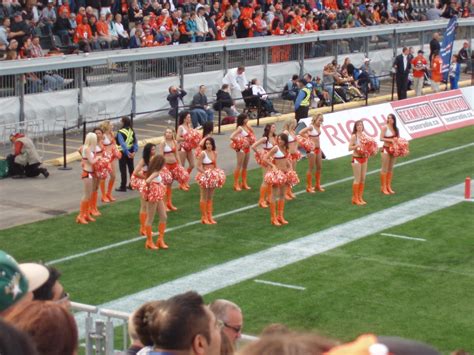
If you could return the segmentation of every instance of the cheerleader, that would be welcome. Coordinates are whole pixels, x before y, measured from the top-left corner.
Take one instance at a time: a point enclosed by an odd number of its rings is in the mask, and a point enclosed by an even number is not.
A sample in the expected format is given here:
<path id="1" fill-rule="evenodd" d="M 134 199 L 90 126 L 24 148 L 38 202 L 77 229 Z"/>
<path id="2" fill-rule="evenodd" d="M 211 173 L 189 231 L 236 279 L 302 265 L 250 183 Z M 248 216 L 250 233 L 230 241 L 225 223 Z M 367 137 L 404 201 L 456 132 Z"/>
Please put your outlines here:
<path id="1" fill-rule="evenodd" d="M 189 180 L 189 174 L 181 164 L 180 157 L 178 153 L 178 144 L 175 138 L 175 134 L 173 129 L 169 128 L 165 130 L 163 141 L 159 144 L 159 154 L 163 156 L 165 160 L 165 166 L 162 170 L 162 174 L 163 182 L 166 187 L 166 207 L 168 211 L 176 211 L 177 209 L 172 202 L 172 184 L 175 179 L 179 184 L 180 188 L 184 190 Z"/>
<path id="2" fill-rule="evenodd" d="M 212 137 L 214 127 L 213 122 L 208 121 L 202 124 L 202 138 L 199 143 L 198 147 L 195 149 L 195 153 L 196 159 L 198 159 L 203 149 L 205 139 L 209 137 Z"/>
<path id="3" fill-rule="evenodd" d="M 292 169 L 289 157 L 289 147 L 288 136 L 283 133 L 277 136 L 277 145 L 272 148 L 268 153 L 265 158 L 267 162 L 272 168 L 265 176 L 265 182 L 273 187 L 272 198 L 270 205 L 271 223 L 276 226 L 279 226 L 288 224 L 284 217 L 285 194 L 287 185 L 293 186 L 299 182 L 297 175 Z"/>
<path id="4" fill-rule="evenodd" d="M 250 147 L 255 141 L 255 136 L 252 129 L 248 126 L 249 119 L 248 115 L 244 113 L 240 113 L 237 118 L 236 130 L 230 135 L 231 143 L 231 148 L 236 151 L 237 161 L 237 165 L 234 171 L 234 191 L 248 190 L 252 189 L 248 186 L 247 179 L 247 171 L 249 160 Z M 240 172 L 242 177 L 242 184 L 239 183 Z"/>
<path id="5" fill-rule="evenodd" d="M 83 145 L 80 150 L 82 158 L 82 172 L 81 176 L 84 186 L 84 193 L 80 205 L 80 212 L 75 221 L 80 224 L 88 224 L 88 222 L 92 222 L 96 220 L 89 215 L 89 206 L 93 190 L 94 172 L 94 165 L 98 160 L 95 156 L 95 151 L 97 144 L 97 138 L 96 134 L 91 132 L 87 134 L 86 138 Z"/>
<path id="6" fill-rule="evenodd" d="M 177 140 L 180 145 L 179 152 L 180 162 L 184 168 L 186 160 L 188 162 L 188 166 L 187 171 L 189 175 L 194 168 L 195 164 L 193 153 L 193 149 L 197 147 L 201 138 L 198 132 L 194 130 L 192 126 L 191 115 L 189 111 L 184 111 L 179 114 L 179 125 L 177 133 Z M 185 191 L 189 190 L 189 186 L 187 183 L 179 186 L 179 188 Z"/>
<path id="7" fill-rule="evenodd" d="M 317 191 L 323 192 L 325 191 L 321 186 L 320 182 L 321 178 L 322 160 L 322 153 L 320 147 L 320 143 L 321 127 L 323 123 L 323 114 L 317 114 L 312 120 L 310 125 L 299 132 L 301 136 L 308 134 L 310 138 L 314 145 L 313 150 L 307 151 L 308 163 L 308 169 L 306 177 L 307 179 L 307 184 L 306 191 L 310 193 L 314 193 Z M 312 175 L 314 169 L 315 171 L 315 188 L 312 187 Z"/>
<path id="8" fill-rule="evenodd" d="M 216 188 L 220 188 L 224 185 L 226 178 L 224 171 L 216 167 L 216 161 L 217 155 L 215 142 L 212 137 L 207 137 L 204 141 L 202 150 L 198 159 L 198 173 L 195 179 L 200 187 L 200 199 L 201 219 L 201 223 L 206 224 L 218 224 L 212 217 L 213 207 L 213 196 Z"/>
<path id="9" fill-rule="evenodd" d="M 94 128 L 94 132 L 97 138 L 97 143 L 95 149 L 95 155 L 98 159 L 94 167 L 95 174 L 93 180 L 93 188 L 89 205 L 89 212 L 92 216 L 97 217 L 101 215 L 97 207 L 98 194 L 99 186 L 101 180 L 106 179 L 110 172 L 109 162 L 106 156 L 104 156 L 103 133 L 102 129 L 98 127 Z"/>
<path id="10" fill-rule="evenodd" d="M 349 151 L 353 151 L 352 160 L 352 166 L 354 177 L 352 188 L 353 192 L 352 199 L 352 204 L 359 205 L 365 205 L 366 203 L 363 199 L 364 186 L 366 177 L 368 157 L 364 153 L 360 142 L 364 139 L 364 126 L 362 120 L 359 120 L 354 123 L 354 125 L 349 145 Z"/>
<path id="11" fill-rule="evenodd" d="M 145 230 L 147 239 L 146 240 L 145 248 L 156 250 L 160 248 L 164 249 L 168 249 L 168 247 L 164 241 L 164 235 L 166 227 L 167 215 L 163 199 L 166 193 L 166 189 L 162 181 L 162 177 L 160 171 L 164 167 L 165 161 L 164 157 L 160 155 L 156 155 L 151 158 L 145 180 L 147 188 L 143 190 L 142 195 L 147 202 L 147 213 Z M 157 211 L 159 216 L 158 233 L 159 235 L 156 244 L 153 244 L 152 233 L 152 224 Z"/>
<path id="12" fill-rule="evenodd" d="M 140 202 L 140 210 L 139 215 L 140 225 L 140 229 L 139 234 L 145 236 L 146 234 L 147 207 L 147 202 L 142 193 L 146 188 L 145 179 L 146 181 L 146 175 L 149 169 L 150 162 L 152 158 L 156 153 L 156 146 L 151 143 L 147 143 L 143 149 L 142 157 L 132 173 L 131 181 L 130 183 L 133 190 L 139 191 L 141 195 Z"/>
<path id="13" fill-rule="evenodd" d="M 289 150 L 289 158 L 292 166 L 292 170 L 296 171 L 296 166 L 297 162 L 301 159 L 301 154 L 298 149 L 297 135 L 295 131 L 297 123 L 296 119 L 290 117 L 285 123 L 283 132 L 288 136 Z M 287 186 L 286 199 L 289 200 L 296 198 L 296 196 L 293 192 L 291 186 Z"/>
<path id="14" fill-rule="evenodd" d="M 275 124 L 266 124 L 264 128 L 263 136 L 258 140 L 251 146 L 252 149 L 255 153 L 255 157 L 257 162 L 262 168 L 263 175 L 260 190 L 259 206 L 262 208 L 268 208 L 267 198 L 269 202 L 271 199 L 271 186 L 267 185 L 264 180 L 265 174 L 269 171 L 270 167 L 266 162 L 263 156 L 268 153 L 276 144 L 276 133 L 275 135 L 276 128 Z M 262 145 L 262 150 L 257 149 Z"/>
<path id="15" fill-rule="evenodd" d="M 392 190 L 391 184 L 392 182 L 393 168 L 396 160 L 396 158 L 390 148 L 392 147 L 395 139 L 399 138 L 399 131 L 396 122 L 396 118 L 394 114 L 388 114 L 386 125 L 382 128 L 381 132 L 380 139 L 383 143 L 382 154 L 382 164 L 380 177 L 381 179 L 381 192 L 386 195 L 393 194 L 396 192 Z"/>
<path id="16" fill-rule="evenodd" d="M 115 137 L 112 124 L 108 121 L 104 121 L 100 126 L 103 132 L 103 138 L 102 142 L 104 147 L 105 153 L 109 157 L 110 163 L 110 169 L 109 180 L 106 192 L 105 187 L 105 183 L 106 179 L 100 180 L 100 188 L 102 197 L 101 201 L 105 203 L 117 200 L 112 196 L 112 192 L 116 176 L 117 169 L 117 165 L 115 161 L 121 158 L 121 152 L 117 149 Z"/>

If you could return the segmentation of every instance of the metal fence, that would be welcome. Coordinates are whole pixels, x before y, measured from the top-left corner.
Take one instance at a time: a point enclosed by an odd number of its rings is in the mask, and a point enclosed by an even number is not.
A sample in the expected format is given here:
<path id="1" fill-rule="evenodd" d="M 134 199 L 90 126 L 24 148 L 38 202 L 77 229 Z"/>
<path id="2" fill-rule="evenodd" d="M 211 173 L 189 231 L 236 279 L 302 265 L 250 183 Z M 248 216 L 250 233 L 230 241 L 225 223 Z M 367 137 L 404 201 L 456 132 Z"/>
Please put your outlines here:
<path id="1" fill-rule="evenodd" d="M 135 90 L 137 83 L 151 79 L 174 78 L 183 86 L 188 75 L 193 74 L 219 71 L 225 74 L 228 69 L 240 65 L 251 66 L 262 66 L 264 88 L 268 90 L 269 86 L 268 68 L 271 64 L 292 62 L 298 64 L 300 74 L 304 73 L 305 62 L 315 58 L 344 56 L 357 53 L 368 56 L 375 51 L 388 50 L 395 55 L 401 46 L 427 46 L 434 32 L 443 30 L 447 24 L 446 20 L 422 22 L 324 31 L 302 35 L 274 36 L 199 43 L 174 46 L 97 52 L 20 61 L 2 62 L 0 69 L 0 98 L 19 98 L 19 108 L 14 118 L 0 112 L 0 124 L 9 123 L 10 120 L 21 121 L 42 118 L 34 117 L 34 111 L 25 108 L 25 98 L 38 93 L 59 92 L 72 89 L 77 89 L 78 119 L 77 125 L 89 116 L 96 118 L 99 114 L 107 115 L 107 108 L 93 106 L 93 113 L 82 107 L 85 88 L 106 86 L 111 84 L 132 83 L 132 94 L 130 98 L 123 98 L 131 100 L 131 116 L 137 115 Z M 474 32 L 474 18 L 459 19 L 458 39 L 472 40 Z M 51 115 L 60 117 L 62 112 L 55 112 Z M 273 91 L 282 89 L 282 87 L 272 87 Z"/>

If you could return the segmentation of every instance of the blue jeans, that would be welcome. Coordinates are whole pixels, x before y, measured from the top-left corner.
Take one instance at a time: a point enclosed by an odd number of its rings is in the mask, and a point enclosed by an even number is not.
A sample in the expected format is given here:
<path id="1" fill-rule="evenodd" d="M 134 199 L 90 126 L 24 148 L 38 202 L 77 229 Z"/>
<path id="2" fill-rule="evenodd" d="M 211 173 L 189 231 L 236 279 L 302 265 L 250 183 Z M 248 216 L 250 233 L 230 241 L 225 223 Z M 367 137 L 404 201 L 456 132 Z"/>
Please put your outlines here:
<path id="1" fill-rule="evenodd" d="M 191 111 L 191 118 L 193 126 L 194 127 L 201 126 L 206 122 L 213 122 L 214 114 L 215 113 L 211 110 L 205 110 L 200 108 L 196 108 Z"/>

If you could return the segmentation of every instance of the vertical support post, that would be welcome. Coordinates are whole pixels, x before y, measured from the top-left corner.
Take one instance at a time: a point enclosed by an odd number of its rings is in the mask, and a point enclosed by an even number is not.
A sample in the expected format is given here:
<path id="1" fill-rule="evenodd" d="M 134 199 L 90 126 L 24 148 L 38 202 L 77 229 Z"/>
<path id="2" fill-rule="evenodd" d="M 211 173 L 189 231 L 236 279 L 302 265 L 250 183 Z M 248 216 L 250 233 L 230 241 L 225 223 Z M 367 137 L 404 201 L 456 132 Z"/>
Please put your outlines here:
<path id="1" fill-rule="evenodd" d="M 338 59 L 338 55 L 339 49 L 338 40 L 336 39 L 334 40 L 332 41 L 334 41 L 333 54 L 336 61 L 337 63 Z"/>
<path id="2" fill-rule="evenodd" d="M 221 128 L 222 116 L 222 111 L 221 104 L 219 104 L 218 117 L 218 133 L 220 136 L 221 132 Z"/>
<path id="3" fill-rule="evenodd" d="M 72 168 L 67 166 L 67 159 L 66 142 L 66 138 L 67 140 L 66 133 L 66 127 L 63 127 L 63 166 L 58 168 L 60 170 L 71 170 Z"/>
<path id="4" fill-rule="evenodd" d="M 332 92 L 331 107 L 331 112 L 334 112 L 334 100 L 335 94 L 334 96 L 335 90 L 335 81 L 333 81 L 332 88 L 333 89 Z"/>
<path id="5" fill-rule="evenodd" d="M 398 35 L 395 29 L 393 32 L 393 58 L 395 58 L 397 54 L 398 43 L 399 41 Z"/>
<path id="6" fill-rule="evenodd" d="M 266 91 L 268 91 L 268 47 L 265 47 L 260 50 L 262 50 L 263 64 L 263 86 Z"/>
<path id="7" fill-rule="evenodd" d="M 16 82 L 17 81 L 19 96 L 20 109 L 19 114 L 19 121 L 24 123 L 25 119 L 25 112 L 24 108 L 25 104 L 24 105 L 25 91 L 25 79 L 23 74 L 17 74 L 16 76 L 17 78 Z"/>
<path id="8" fill-rule="evenodd" d="M 175 132 L 179 131 L 178 130 L 178 126 L 179 110 L 179 105 L 177 111 L 176 109 L 175 118 Z"/>
<path id="9" fill-rule="evenodd" d="M 107 318 L 105 333 L 106 331 L 105 338 L 105 354 L 108 355 L 114 355 L 114 326 L 112 321 L 111 318 Z"/>
<path id="10" fill-rule="evenodd" d="M 394 101 L 394 97 L 395 83 L 395 74 L 392 74 L 392 84 L 391 97 L 391 101 Z"/>
<path id="11" fill-rule="evenodd" d="M 184 60 L 182 56 L 178 58 L 179 74 L 180 87 L 183 88 L 184 88 Z"/>
<path id="12" fill-rule="evenodd" d="M 425 33 L 424 31 L 420 31 L 419 33 L 420 47 L 421 50 L 424 50 L 425 38 Z"/>
<path id="13" fill-rule="evenodd" d="M 133 128 L 133 121 L 135 117 L 136 113 L 136 78 L 136 61 L 134 61 L 129 63 L 129 67 L 131 78 L 132 85 L 131 102 L 131 124 Z"/>
<path id="14" fill-rule="evenodd" d="M 229 54 L 226 47 L 224 45 L 223 52 L 223 72 L 224 70 L 223 76 L 225 76 L 227 74 L 228 70 L 228 58 Z"/>
<path id="15" fill-rule="evenodd" d="M 368 36 L 366 37 L 364 37 L 364 48 L 365 56 L 368 57 L 369 55 L 369 47 L 370 37 Z"/>
<path id="16" fill-rule="evenodd" d="M 122 327 L 123 346 L 123 351 L 126 353 L 128 346 L 128 340 L 129 336 L 128 331 L 128 322 L 126 321 L 124 321 Z"/>
<path id="17" fill-rule="evenodd" d="M 301 78 L 304 74 L 304 44 L 302 43 L 298 44 L 297 43 L 298 52 L 298 56 L 299 68 L 299 70 Z"/>
<path id="18" fill-rule="evenodd" d="M 77 70 L 78 90 L 78 107 L 81 108 L 83 104 L 83 94 L 84 74 L 84 69 L 85 68 L 81 67 L 76 69 Z M 79 128 L 84 119 L 82 110 L 80 109 L 79 108 L 78 124 L 78 128 Z"/>
<path id="19" fill-rule="evenodd" d="M 86 354 L 88 355 L 93 354 L 93 344 L 92 340 L 90 336 L 92 332 L 93 326 L 93 319 L 90 313 L 87 313 L 87 316 L 85 322 L 85 344 Z"/>
<path id="20" fill-rule="evenodd" d="M 87 126 L 86 128 L 87 122 L 88 121 L 83 121 L 83 143 L 85 142 L 86 134 Z"/>

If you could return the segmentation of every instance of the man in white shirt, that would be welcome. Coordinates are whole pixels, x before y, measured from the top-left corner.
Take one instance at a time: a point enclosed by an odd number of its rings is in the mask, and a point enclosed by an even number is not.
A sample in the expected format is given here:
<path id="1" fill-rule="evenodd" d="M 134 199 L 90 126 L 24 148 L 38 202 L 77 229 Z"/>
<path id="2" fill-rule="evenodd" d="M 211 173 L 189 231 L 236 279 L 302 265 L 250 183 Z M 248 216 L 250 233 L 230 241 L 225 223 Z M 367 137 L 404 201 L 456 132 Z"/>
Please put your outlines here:
<path id="1" fill-rule="evenodd" d="M 245 74 L 245 66 L 240 66 L 237 68 L 230 69 L 224 77 L 221 83 L 229 85 L 231 92 L 232 98 L 241 97 L 241 92 L 247 87 L 248 83 Z"/>
<path id="2" fill-rule="evenodd" d="M 269 99 L 264 88 L 261 86 L 259 80 L 255 78 L 256 79 L 252 79 L 251 84 L 252 93 L 253 95 L 258 97 L 260 104 L 268 114 L 273 115 L 278 114 L 278 112 L 274 109 L 272 101 Z"/>
<path id="3" fill-rule="evenodd" d="M 205 9 L 204 7 L 200 7 L 197 11 L 196 23 L 197 27 L 196 38 L 196 42 L 204 42 L 209 32 L 208 24 L 205 15 Z"/>

